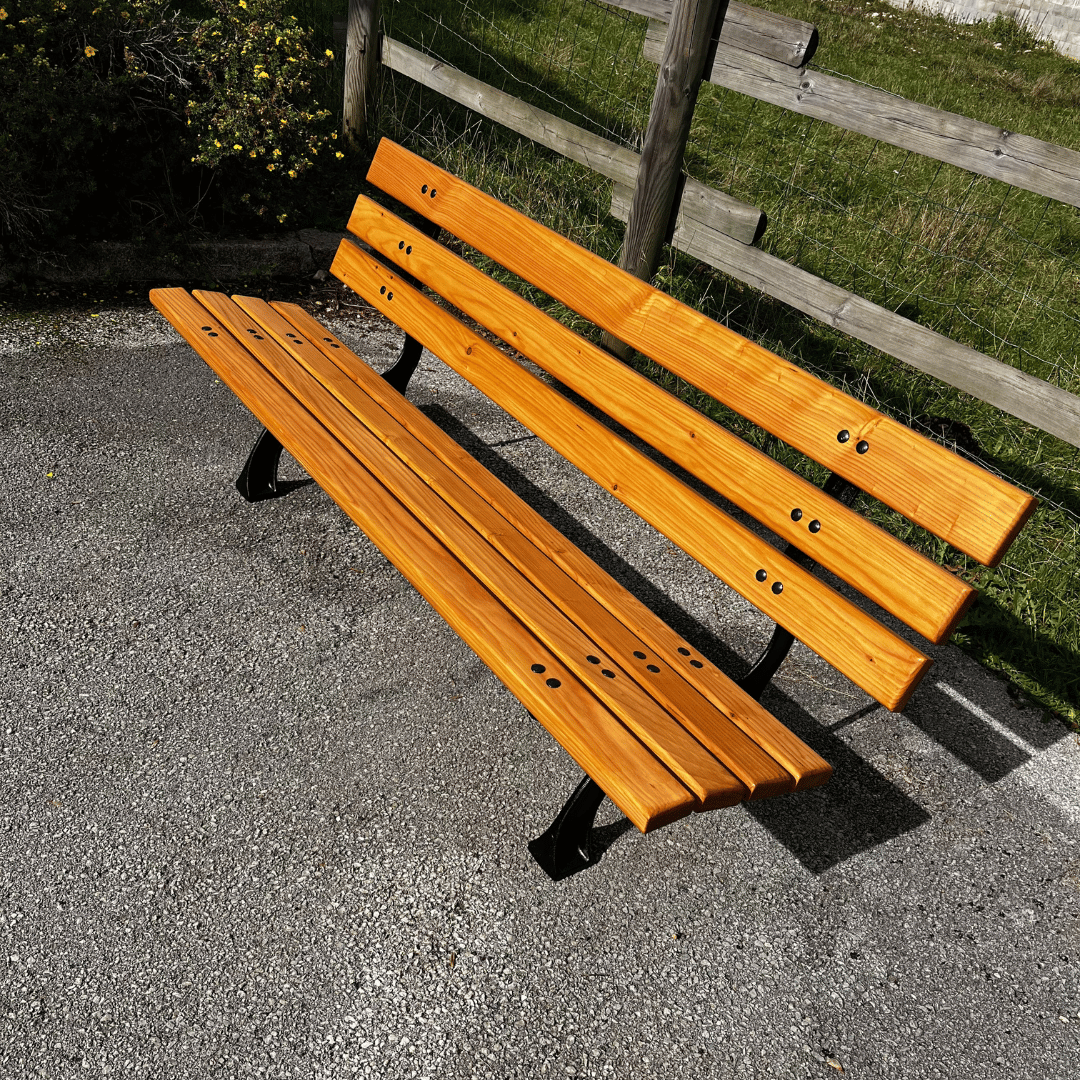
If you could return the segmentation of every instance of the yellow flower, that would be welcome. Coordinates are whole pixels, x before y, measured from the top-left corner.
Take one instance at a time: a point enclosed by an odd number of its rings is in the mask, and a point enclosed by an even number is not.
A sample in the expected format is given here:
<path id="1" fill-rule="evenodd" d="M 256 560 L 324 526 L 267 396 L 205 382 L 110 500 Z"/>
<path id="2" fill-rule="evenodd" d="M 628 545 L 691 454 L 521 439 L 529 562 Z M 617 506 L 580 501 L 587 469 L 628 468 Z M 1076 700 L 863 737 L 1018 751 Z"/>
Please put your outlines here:
<path id="1" fill-rule="evenodd" d="M 215 147 L 216 147 L 220 148 L 222 144 L 221 143 L 220 141 L 215 139 L 214 143 Z"/>
<path id="2" fill-rule="evenodd" d="M 84 50 L 84 53 L 87 58 L 91 58 L 96 54 L 97 50 L 92 46 L 87 45 Z"/>
<path id="3" fill-rule="evenodd" d="M 295 170 L 289 170 L 287 175 L 291 178 L 296 178 L 297 174 Z"/>
<path id="4" fill-rule="evenodd" d="M 273 172 L 277 167 L 276 163 L 271 163 L 266 166 L 267 170 Z"/>
<path id="5" fill-rule="evenodd" d="M 334 59 L 334 55 L 331 49 L 327 49 L 325 52 L 325 56 L 330 59 Z"/>
<path id="6" fill-rule="evenodd" d="M 246 9 L 247 5 L 246 0 L 239 0 L 239 7 L 245 9 Z"/>
<path id="7" fill-rule="evenodd" d="M 4 21 L 8 18 L 8 14 L 4 8 L 0 7 L 0 21 Z"/>
<path id="8" fill-rule="evenodd" d="M 233 145 L 233 149 L 236 150 L 242 150 L 242 145 L 237 143 Z"/>
<path id="9" fill-rule="evenodd" d="M 338 159 L 340 159 L 344 157 L 343 153 L 339 151 L 337 151 L 334 156 Z"/>
<path id="10" fill-rule="evenodd" d="M 283 223 L 286 219 L 288 217 L 287 213 L 281 213 L 277 219 L 279 223 Z"/>
<path id="11" fill-rule="evenodd" d="M 257 155 L 255 150 L 253 150 L 249 152 L 249 157 L 254 159 Z"/>
<path id="12" fill-rule="evenodd" d="M 267 79 L 271 77 L 268 72 L 264 70 L 257 71 L 257 78 L 265 78 Z"/>
<path id="13" fill-rule="evenodd" d="M 276 158 L 280 157 L 282 153 L 279 148 L 275 148 L 272 153 L 272 156 Z"/>

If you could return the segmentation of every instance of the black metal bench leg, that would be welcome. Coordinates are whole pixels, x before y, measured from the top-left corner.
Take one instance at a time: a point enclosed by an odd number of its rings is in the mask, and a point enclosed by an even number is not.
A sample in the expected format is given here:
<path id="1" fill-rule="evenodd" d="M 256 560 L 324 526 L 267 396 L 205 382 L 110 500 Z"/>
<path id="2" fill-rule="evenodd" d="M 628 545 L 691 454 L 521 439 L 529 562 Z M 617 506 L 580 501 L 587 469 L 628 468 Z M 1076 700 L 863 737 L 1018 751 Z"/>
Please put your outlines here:
<path id="1" fill-rule="evenodd" d="M 236 482 L 237 489 L 249 503 L 276 496 L 277 492 L 277 472 L 283 446 L 268 430 L 264 428 L 250 453 Z"/>
<path id="2" fill-rule="evenodd" d="M 405 340 L 398 358 L 394 365 L 383 373 L 382 377 L 390 385 L 401 393 L 405 395 L 408 383 L 417 367 L 423 350 L 422 344 L 411 336 L 406 336 Z"/>
<path id="3" fill-rule="evenodd" d="M 557 881 L 592 866 L 596 858 L 590 856 L 588 840 L 596 814 L 605 795 L 597 783 L 586 775 L 547 830 L 540 836 L 529 843 L 529 849 L 535 860 L 550 878 Z"/>

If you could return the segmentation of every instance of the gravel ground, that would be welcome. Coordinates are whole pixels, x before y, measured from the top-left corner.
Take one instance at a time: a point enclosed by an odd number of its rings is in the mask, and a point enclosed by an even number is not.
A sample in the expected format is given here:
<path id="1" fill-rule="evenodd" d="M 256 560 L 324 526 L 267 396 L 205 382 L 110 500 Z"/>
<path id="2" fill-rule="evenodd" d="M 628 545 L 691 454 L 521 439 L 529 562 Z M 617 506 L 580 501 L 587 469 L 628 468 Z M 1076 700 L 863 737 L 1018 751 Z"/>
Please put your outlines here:
<path id="1" fill-rule="evenodd" d="M 287 461 L 288 497 L 248 507 L 231 486 L 258 426 L 153 310 L 85 303 L 39 316 L 0 314 L 3 453 L 0 678 L 0 1077 L 49 1077 L 678 1077 L 1070 1078 L 1080 1074 L 1080 744 L 951 647 L 933 650 L 939 662 L 904 714 L 888 714 L 806 650 L 795 650 L 765 701 L 837 768 L 825 789 L 686 819 L 647 838 L 629 830 L 609 805 L 601 813 L 609 848 L 591 871 L 553 885 L 530 860 L 525 843 L 544 828 L 578 778 L 572 762 L 324 495 Z M 769 635 L 764 619 L 428 357 L 411 396 L 727 670 L 741 671 Z M 394 335 L 361 316 L 334 325 L 381 369 L 394 353 Z"/>

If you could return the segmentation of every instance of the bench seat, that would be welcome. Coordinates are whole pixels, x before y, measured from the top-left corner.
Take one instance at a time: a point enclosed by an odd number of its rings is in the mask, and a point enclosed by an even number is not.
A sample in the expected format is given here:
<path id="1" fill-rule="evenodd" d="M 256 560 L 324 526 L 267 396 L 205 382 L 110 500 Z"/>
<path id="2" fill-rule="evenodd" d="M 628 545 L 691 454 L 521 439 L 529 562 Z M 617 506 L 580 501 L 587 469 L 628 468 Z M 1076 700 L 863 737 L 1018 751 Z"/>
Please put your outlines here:
<path id="1" fill-rule="evenodd" d="M 363 530 L 640 830 L 647 831 L 689 813 L 814 786 L 830 777 L 830 766 L 512 493 L 340 341 L 298 307 L 206 292 L 154 289 L 150 299 L 266 427 Z"/>

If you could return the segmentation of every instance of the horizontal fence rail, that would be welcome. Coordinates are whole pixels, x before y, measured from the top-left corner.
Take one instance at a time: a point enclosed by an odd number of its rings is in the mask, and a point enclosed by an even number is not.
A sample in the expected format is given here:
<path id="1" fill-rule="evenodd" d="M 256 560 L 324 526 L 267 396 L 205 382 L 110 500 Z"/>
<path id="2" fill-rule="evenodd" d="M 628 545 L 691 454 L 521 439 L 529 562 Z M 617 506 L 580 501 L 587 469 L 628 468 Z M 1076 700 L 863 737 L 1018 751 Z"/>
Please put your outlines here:
<path id="1" fill-rule="evenodd" d="M 751 52 L 799 68 L 808 63 L 816 51 L 819 40 L 817 28 L 813 24 L 752 7 L 732 0 L 728 6 L 719 37 L 720 44 Z M 673 6 L 672 0 L 607 0 L 611 5 L 649 18 L 665 24 L 669 23 Z"/>
<path id="2" fill-rule="evenodd" d="M 540 109 L 391 38 L 383 38 L 381 58 L 384 65 L 510 129 L 581 164 L 618 183 L 633 187 L 641 158 L 639 154 Z M 689 219 L 716 230 L 744 245 L 754 244 L 761 237 L 766 225 L 765 216 L 760 210 L 688 177 L 684 177 L 680 207 Z"/>
<path id="3" fill-rule="evenodd" d="M 711 83 L 854 132 L 1080 208 L 1080 153 L 946 111 L 922 105 L 872 87 L 781 62 L 724 43 L 723 34 L 705 76 Z M 656 20 L 650 25 L 643 48 L 646 59 L 659 63 L 668 26 Z"/>

